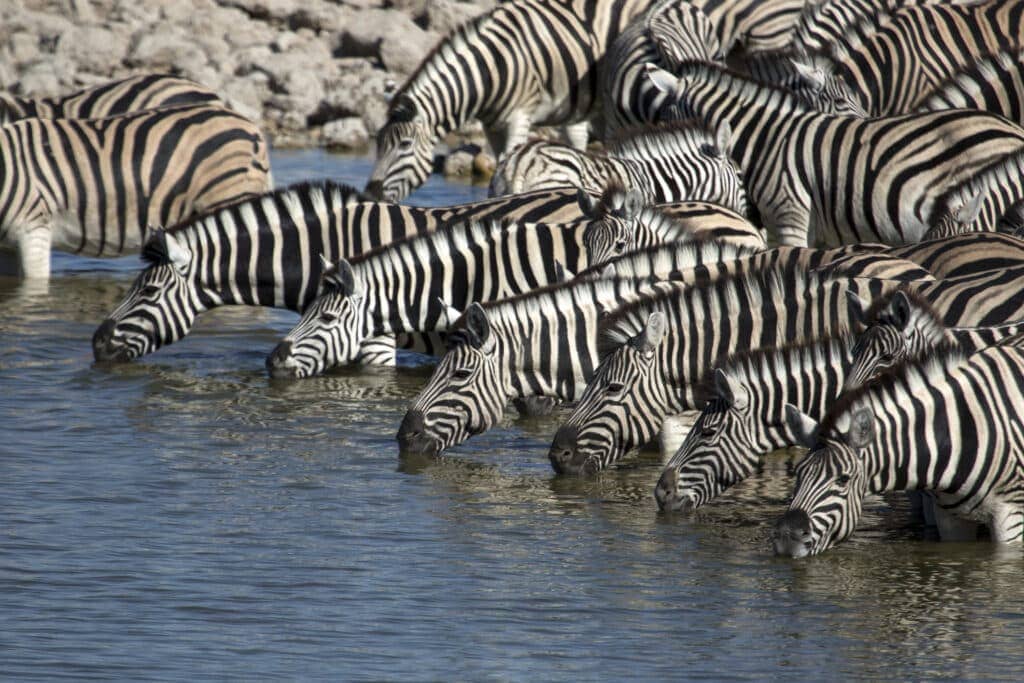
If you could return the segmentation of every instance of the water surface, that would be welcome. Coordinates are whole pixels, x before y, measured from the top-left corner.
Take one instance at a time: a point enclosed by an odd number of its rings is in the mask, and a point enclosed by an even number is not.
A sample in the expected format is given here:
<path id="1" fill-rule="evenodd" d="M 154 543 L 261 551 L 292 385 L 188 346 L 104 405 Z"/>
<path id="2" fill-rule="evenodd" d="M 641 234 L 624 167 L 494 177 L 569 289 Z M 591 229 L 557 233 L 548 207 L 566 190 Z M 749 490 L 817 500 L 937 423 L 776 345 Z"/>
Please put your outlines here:
<path id="1" fill-rule="evenodd" d="M 436 460 L 400 461 L 393 438 L 405 409 L 430 371 L 429 361 L 406 355 L 398 370 L 352 370 L 313 380 L 271 383 L 262 370 L 265 355 L 296 319 L 295 313 L 234 308 L 205 314 L 189 337 L 134 364 L 93 366 L 89 339 L 98 322 L 116 305 L 133 278 L 139 259 L 97 260 L 57 255 L 51 285 L 40 290 L 0 280 L 0 677 L 11 680 L 96 679 L 550 680 L 585 679 L 1020 679 L 1024 666 L 1024 574 L 1020 553 L 982 544 L 938 545 L 906 521 L 905 510 L 874 499 L 855 538 L 828 555 L 801 561 L 772 558 L 767 537 L 792 488 L 791 456 L 771 457 L 762 472 L 691 518 L 658 515 L 652 493 L 662 462 L 650 452 L 590 481 L 555 477 L 545 457 L 559 415 L 523 421 L 510 410 L 503 425 Z M 361 186 L 372 162 L 314 152 L 276 153 L 272 159 L 277 183 L 327 176 Z M 417 203 L 451 203 L 480 198 L 484 190 L 434 179 L 412 198 Z"/>

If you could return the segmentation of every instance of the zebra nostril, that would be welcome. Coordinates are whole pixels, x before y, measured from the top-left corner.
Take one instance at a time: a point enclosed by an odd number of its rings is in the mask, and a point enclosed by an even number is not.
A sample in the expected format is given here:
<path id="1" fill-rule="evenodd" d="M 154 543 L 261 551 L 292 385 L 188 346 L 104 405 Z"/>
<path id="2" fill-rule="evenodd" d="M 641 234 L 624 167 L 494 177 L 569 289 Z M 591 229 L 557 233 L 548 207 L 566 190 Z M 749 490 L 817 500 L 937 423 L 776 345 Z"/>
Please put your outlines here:
<path id="1" fill-rule="evenodd" d="M 279 378 L 284 377 L 295 377 L 295 363 L 288 363 L 291 358 L 291 353 L 293 345 L 291 341 L 281 341 L 266 358 L 265 365 L 271 376 Z"/>

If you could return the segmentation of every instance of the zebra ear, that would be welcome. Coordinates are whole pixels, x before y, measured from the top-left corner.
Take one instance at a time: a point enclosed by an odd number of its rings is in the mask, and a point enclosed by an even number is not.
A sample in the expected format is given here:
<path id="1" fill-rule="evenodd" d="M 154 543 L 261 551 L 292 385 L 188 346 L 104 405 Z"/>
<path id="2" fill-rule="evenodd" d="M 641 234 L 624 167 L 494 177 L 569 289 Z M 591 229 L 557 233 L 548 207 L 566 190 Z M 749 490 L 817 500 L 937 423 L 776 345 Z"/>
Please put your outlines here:
<path id="1" fill-rule="evenodd" d="M 791 63 L 798 76 L 816 92 L 820 92 L 824 89 L 826 76 L 824 71 L 819 67 L 808 65 L 792 59 Z"/>
<path id="2" fill-rule="evenodd" d="M 486 344 L 489 339 L 491 331 L 490 322 L 485 311 L 478 302 L 473 302 L 468 308 L 465 315 L 465 320 L 466 328 L 473 337 L 473 343 L 477 348 L 481 348 Z"/>
<path id="3" fill-rule="evenodd" d="M 891 302 L 892 321 L 899 329 L 904 330 L 910 322 L 911 312 L 911 305 L 906 293 L 903 291 L 897 291 L 894 295 Z"/>
<path id="4" fill-rule="evenodd" d="M 624 220 L 634 221 L 646 204 L 646 200 L 642 194 L 635 190 L 629 190 L 626 194 L 624 198 L 622 211 Z"/>
<path id="5" fill-rule="evenodd" d="M 450 305 L 441 298 L 437 296 L 437 300 L 442 310 L 440 317 L 441 323 L 448 327 L 453 326 L 463 313 Z"/>
<path id="6" fill-rule="evenodd" d="M 577 203 L 583 215 L 589 217 L 593 216 L 597 211 L 599 203 L 594 197 L 583 189 L 581 187 L 577 192 Z"/>
<path id="7" fill-rule="evenodd" d="M 187 270 L 192 257 L 191 252 L 185 243 L 162 228 L 151 227 L 151 236 L 143 250 L 143 258 L 153 263 L 164 263 L 172 265 L 176 270 L 183 272 Z"/>
<path id="8" fill-rule="evenodd" d="M 333 267 L 333 265 L 329 259 L 322 253 L 319 256 L 321 269 L 321 273 L 325 273 Z"/>
<path id="9" fill-rule="evenodd" d="M 341 258 L 333 268 L 325 273 L 324 283 L 326 287 L 332 288 L 344 296 L 349 297 L 357 295 L 354 271 L 351 265 L 346 259 Z"/>
<path id="10" fill-rule="evenodd" d="M 799 410 L 796 406 L 786 403 L 784 408 L 785 412 L 785 422 L 797 444 L 802 445 L 808 448 L 813 448 L 816 444 L 817 440 L 818 424 L 813 418 Z"/>
<path id="11" fill-rule="evenodd" d="M 575 278 L 575 274 L 565 268 L 561 262 L 555 261 L 554 265 L 555 277 L 555 282 L 566 282 Z"/>
<path id="12" fill-rule="evenodd" d="M 975 222 L 980 215 L 984 202 L 984 195 L 979 193 L 959 207 L 953 213 L 953 217 L 956 222 L 962 225 L 969 225 Z"/>
<path id="13" fill-rule="evenodd" d="M 667 324 L 664 314 L 660 312 L 655 312 L 650 315 L 644 328 L 634 339 L 634 348 L 646 356 L 652 356 L 656 348 L 661 342 L 665 336 Z"/>
<path id="14" fill-rule="evenodd" d="M 873 414 L 869 408 L 862 408 L 851 415 L 849 427 L 843 435 L 843 438 L 847 445 L 855 449 L 862 449 L 866 447 L 874 440 L 875 432 L 875 419 Z"/>
<path id="15" fill-rule="evenodd" d="M 868 323 L 867 316 L 871 304 L 865 300 L 852 290 L 846 292 L 851 319 L 859 322 L 865 325 Z"/>
<path id="16" fill-rule="evenodd" d="M 673 74 L 663 69 L 652 63 L 647 63 L 644 68 L 647 76 L 655 87 L 660 91 L 664 92 L 677 96 L 680 94 L 683 88 L 683 82 Z"/>
<path id="17" fill-rule="evenodd" d="M 729 121 L 723 118 L 717 127 L 715 134 L 715 144 L 720 153 L 723 158 L 730 157 L 732 150 L 732 130 Z"/>
<path id="18" fill-rule="evenodd" d="M 748 396 L 746 388 L 731 378 L 720 368 L 716 368 L 714 372 L 715 390 L 717 395 L 728 403 L 731 407 L 741 410 L 745 409 L 748 404 Z"/>

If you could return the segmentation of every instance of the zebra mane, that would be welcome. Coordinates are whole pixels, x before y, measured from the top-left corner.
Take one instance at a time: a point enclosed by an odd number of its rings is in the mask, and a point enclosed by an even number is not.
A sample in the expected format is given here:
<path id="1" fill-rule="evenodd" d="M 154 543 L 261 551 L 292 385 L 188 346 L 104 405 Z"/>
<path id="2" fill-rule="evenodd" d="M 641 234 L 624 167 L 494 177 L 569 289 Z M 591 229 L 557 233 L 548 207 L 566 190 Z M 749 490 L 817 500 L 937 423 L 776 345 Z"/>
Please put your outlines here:
<path id="1" fill-rule="evenodd" d="M 174 233 L 185 231 L 228 209 L 251 203 L 258 203 L 268 199 L 285 200 L 305 195 L 321 195 L 326 199 L 339 204 L 358 201 L 369 201 L 362 191 L 346 184 L 326 179 L 322 180 L 303 181 L 281 188 L 272 189 L 259 194 L 251 194 L 230 202 L 217 205 L 202 213 L 191 216 L 176 224 L 165 228 L 165 232 Z"/>
<path id="2" fill-rule="evenodd" d="M 856 338 L 851 334 L 837 335 L 828 335 L 817 338 L 788 343 L 775 347 L 765 347 L 744 351 L 731 355 L 716 366 L 729 377 L 742 384 L 752 377 L 774 377 L 784 380 L 791 372 L 792 366 L 797 364 L 804 367 L 832 365 L 835 359 L 848 351 Z M 695 388 L 696 395 L 701 404 L 721 398 L 715 380 L 715 369 L 710 369 L 702 378 Z"/>
<path id="3" fill-rule="evenodd" d="M 637 277 L 636 273 L 662 272 L 683 269 L 690 270 L 699 265 L 721 261 L 743 259 L 757 254 L 756 250 L 717 241 L 708 237 L 697 236 L 689 241 L 653 245 L 633 250 L 605 262 L 591 266 L 577 274 L 577 277 L 598 277 L 611 266 L 616 276 L 626 278 Z"/>
<path id="4" fill-rule="evenodd" d="M 608 156 L 646 159 L 652 157 L 657 158 L 664 155 L 666 143 L 680 140 L 684 143 L 692 145 L 708 144 L 714 147 L 715 137 L 702 121 L 695 118 L 689 118 L 680 120 L 660 122 L 653 124 L 630 126 L 617 131 L 604 143 Z"/>
<path id="5" fill-rule="evenodd" d="M 680 79 L 692 76 L 696 77 L 731 81 L 736 89 L 755 98 L 766 92 L 776 95 L 788 105 L 801 112 L 814 112 L 813 107 L 801 100 L 799 96 L 784 86 L 756 80 L 727 66 L 714 62 L 703 60 L 690 60 L 680 63 L 674 74 Z M 692 115 L 686 106 L 682 108 L 685 112 Z M 685 94 L 682 99 L 686 99 Z"/>
<path id="6" fill-rule="evenodd" d="M 868 396 L 877 394 L 885 396 L 897 386 L 916 380 L 926 386 L 934 386 L 941 383 L 945 375 L 968 359 L 969 355 L 956 348 L 948 347 L 939 347 L 924 359 L 916 358 L 907 359 L 888 368 L 874 379 L 848 391 L 843 391 L 831 406 L 819 425 L 818 434 L 839 436 L 838 425 L 842 424 L 847 416 L 865 405 Z"/>
<path id="7" fill-rule="evenodd" d="M 724 308 L 739 312 L 742 304 L 756 314 L 767 301 L 790 301 L 802 296 L 807 292 L 819 291 L 829 279 L 796 264 L 785 265 L 722 276 L 712 279 L 701 279 L 689 286 L 669 288 L 653 287 L 633 300 L 616 308 L 601 320 L 598 327 L 598 354 L 602 359 L 619 348 L 644 329 L 649 315 L 656 311 L 666 312 L 671 325 L 676 324 L 679 318 L 693 315 L 687 300 L 691 292 L 702 291 L 705 299 L 721 302 Z"/>

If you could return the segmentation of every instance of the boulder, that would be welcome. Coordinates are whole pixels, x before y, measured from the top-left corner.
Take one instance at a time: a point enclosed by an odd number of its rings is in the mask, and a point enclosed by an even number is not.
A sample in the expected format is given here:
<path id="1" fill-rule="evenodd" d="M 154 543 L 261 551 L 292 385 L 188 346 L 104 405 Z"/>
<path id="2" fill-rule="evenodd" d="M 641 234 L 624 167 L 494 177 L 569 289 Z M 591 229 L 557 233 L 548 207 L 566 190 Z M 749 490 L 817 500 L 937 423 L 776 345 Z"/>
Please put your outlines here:
<path id="1" fill-rule="evenodd" d="M 329 149 L 343 151 L 364 151 L 368 149 L 369 143 L 369 134 L 361 118 L 356 116 L 328 121 L 322 126 L 321 137 L 322 144 Z"/>
<path id="2" fill-rule="evenodd" d="M 366 57 L 378 59 L 387 70 L 410 74 L 440 39 L 440 35 L 421 29 L 410 17 L 384 10 L 371 9 L 351 13 L 348 22 L 339 35 L 334 54 L 340 57 Z"/>

